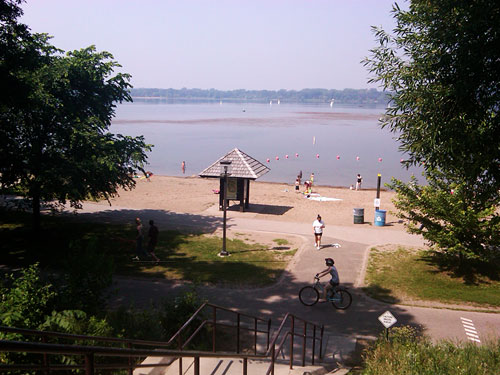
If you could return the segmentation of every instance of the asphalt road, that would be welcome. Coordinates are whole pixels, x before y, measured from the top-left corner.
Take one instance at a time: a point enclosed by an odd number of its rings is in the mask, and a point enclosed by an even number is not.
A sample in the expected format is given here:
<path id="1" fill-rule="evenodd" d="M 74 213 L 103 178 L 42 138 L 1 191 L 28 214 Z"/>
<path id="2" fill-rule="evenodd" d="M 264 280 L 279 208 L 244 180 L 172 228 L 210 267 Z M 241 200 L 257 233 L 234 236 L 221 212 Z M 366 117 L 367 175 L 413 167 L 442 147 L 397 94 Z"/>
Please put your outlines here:
<path id="1" fill-rule="evenodd" d="M 377 318 L 388 309 L 398 319 L 396 325 L 407 324 L 417 327 L 434 339 L 447 339 L 465 341 L 483 342 L 488 339 L 500 337 L 500 313 L 492 313 L 458 310 L 440 307 L 422 307 L 383 303 L 366 297 L 360 288 L 362 282 L 367 250 L 373 245 L 394 244 L 419 246 L 423 244 L 423 239 L 389 227 L 368 227 L 364 225 L 356 227 L 326 226 L 322 249 L 318 251 L 313 245 L 312 225 L 260 219 L 255 215 L 251 216 L 232 211 L 228 215 L 228 226 L 232 229 L 260 232 L 285 233 L 303 237 L 303 245 L 298 251 L 294 260 L 277 284 L 270 287 L 244 290 L 213 287 L 200 287 L 199 292 L 211 302 L 223 306 L 235 308 L 243 312 L 276 320 L 290 312 L 309 320 L 325 324 L 326 329 L 336 334 L 353 336 L 378 335 L 384 328 Z M 162 228 L 173 228 L 212 231 L 222 226 L 222 215 L 210 211 L 201 215 L 180 214 L 158 210 L 138 210 L 120 207 L 110 207 L 86 203 L 80 217 L 107 222 L 131 222 L 136 216 L 152 219 Z M 318 304 L 312 307 L 304 307 L 298 299 L 298 292 L 302 286 L 312 283 L 313 275 L 324 268 L 324 257 L 334 257 L 343 285 L 348 287 L 354 298 L 352 306 L 346 311 L 335 310 L 329 303 Z M 116 277 L 116 286 L 119 291 L 111 304 L 127 304 L 131 302 L 138 306 L 145 305 L 177 293 L 187 287 L 182 282 Z M 339 243 L 339 248 L 329 245 Z"/>

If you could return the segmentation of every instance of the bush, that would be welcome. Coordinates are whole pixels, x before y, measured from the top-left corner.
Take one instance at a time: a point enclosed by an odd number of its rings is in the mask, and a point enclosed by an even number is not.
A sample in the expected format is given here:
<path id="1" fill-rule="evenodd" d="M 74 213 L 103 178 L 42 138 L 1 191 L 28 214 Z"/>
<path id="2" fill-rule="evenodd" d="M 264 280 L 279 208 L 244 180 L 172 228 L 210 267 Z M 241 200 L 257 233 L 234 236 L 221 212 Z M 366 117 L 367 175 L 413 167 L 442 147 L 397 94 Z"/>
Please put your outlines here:
<path id="1" fill-rule="evenodd" d="M 100 314 L 105 309 L 106 303 L 106 292 L 112 283 L 112 277 L 114 270 L 114 265 L 112 257 L 107 254 L 104 249 L 98 248 L 98 240 L 92 236 L 89 240 L 78 242 L 73 241 L 69 247 L 67 256 L 62 268 L 62 277 L 59 281 L 60 304 L 66 308 L 82 310 L 90 314 Z"/>
<path id="2" fill-rule="evenodd" d="M 456 375 L 460 374 L 467 375 L 496 375 L 500 366 L 500 341 L 484 343 L 480 346 L 472 343 L 458 345 L 449 341 L 443 341 L 433 344 L 426 336 L 419 336 L 414 328 L 408 327 L 396 327 L 391 330 L 391 336 L 388 342 L 382 335 L 364 354 L 364 361 L 362 374 L 377 375 L 408 374 L 431 375 Z"/>

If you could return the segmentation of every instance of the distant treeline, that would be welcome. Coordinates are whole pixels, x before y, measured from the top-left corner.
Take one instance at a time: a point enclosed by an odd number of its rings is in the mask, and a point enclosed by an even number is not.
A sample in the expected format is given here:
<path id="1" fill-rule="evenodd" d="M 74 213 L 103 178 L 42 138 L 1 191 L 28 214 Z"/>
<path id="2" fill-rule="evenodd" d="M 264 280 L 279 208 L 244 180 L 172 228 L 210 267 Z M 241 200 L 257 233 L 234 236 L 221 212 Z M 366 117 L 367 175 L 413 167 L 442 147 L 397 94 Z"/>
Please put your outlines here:
<path id="1" fill-rule="evenodd" d="M 179 89 L 137 88 L 132 88 L 131 93 L 132 97 L 141 98 L 156 98 L 168 100 L 215 101 L 228 101 L 267 102 L 280 100 L 284 102 L 305 103 L 329 103 L 333 98 L 337 103 L 358 104 L 386 104 L 388 101 L 386 93 L 373 89 L 346 89 L 342 90 L 314 89 L 303 89 L 299 91 L 293 90 L 246 90 L 242 89 L 226 91 L 213 89 L 189 89 L 185 88 Z"/>

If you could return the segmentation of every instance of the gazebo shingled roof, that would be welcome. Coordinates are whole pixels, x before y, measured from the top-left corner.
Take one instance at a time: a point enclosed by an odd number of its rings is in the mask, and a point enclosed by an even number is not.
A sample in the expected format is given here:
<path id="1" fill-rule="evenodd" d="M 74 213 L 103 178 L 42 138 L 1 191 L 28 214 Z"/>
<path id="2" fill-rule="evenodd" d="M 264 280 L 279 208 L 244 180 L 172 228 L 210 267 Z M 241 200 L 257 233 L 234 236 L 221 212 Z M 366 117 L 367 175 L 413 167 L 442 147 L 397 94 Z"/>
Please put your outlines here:
<path id="1" fill-rule="evenodd" d="M 227 160 L 231 161 L 231 177 L 236 178 L 253 179 L 253 181 L 271 170 L 266 166 L 237 148 L 234 149 L 213 163 L 199 174 L 200 177 L 215 177 L 220 178 L 221 174 L 220 160 Z"/>

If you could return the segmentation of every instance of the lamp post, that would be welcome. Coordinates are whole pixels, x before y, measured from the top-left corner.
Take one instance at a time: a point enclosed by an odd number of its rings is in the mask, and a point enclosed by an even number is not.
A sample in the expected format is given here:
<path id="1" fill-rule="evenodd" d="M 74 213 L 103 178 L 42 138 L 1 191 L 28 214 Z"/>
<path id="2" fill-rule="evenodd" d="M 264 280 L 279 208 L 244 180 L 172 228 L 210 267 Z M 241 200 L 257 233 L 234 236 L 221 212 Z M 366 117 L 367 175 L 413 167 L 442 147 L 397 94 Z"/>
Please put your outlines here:
<path id="1" fill-rule="evenodd" d="M 218 256 L 230 256 L 226 249 L 226 231 L 227 209 L 227 194 L 228 174 L 229 176 L 228 170 L 232 162 L 228 160 L 223 160 L 220 162 L 221 170 L 221 175 L 224 179 L 223 192 L 223 240 L 222 249 Z"/>

